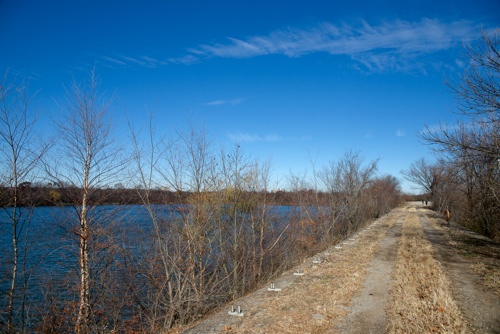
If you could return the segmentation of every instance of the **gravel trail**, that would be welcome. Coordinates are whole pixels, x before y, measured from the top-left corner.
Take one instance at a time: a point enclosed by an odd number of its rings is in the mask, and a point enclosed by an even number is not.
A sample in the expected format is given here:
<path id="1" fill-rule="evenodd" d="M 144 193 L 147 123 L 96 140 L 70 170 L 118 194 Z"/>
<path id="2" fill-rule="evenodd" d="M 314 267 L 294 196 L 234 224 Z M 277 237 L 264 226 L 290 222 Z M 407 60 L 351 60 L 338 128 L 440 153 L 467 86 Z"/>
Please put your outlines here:
<path id="1" fill-rule="evenodd" d="M 467 321 L 472 333 L 500 333 L 500 291 L 498 284 L 486 288 L 484 276 L 474 270 L 474 265 L 480 264 L 484 267 L 500 270 L 500 244 L 451 224 L 447 224 L 438 215 L 419 203 L 413 202 L 394 210 L 369 225 L 365 230 L 317 255 L 323 260 L 321 264 L 313 264 L 313 258 L 307 259 L 300 266 L 282 274 L 274 283 L 282 291 L 269 293 L 267 285 L 248 295 L 234 301 L 234 305 L 240 305 L 244 313 L 241 317 L 228 315 L 231 305 L 217 311 L 189 328 L 185 328 L 183 333 L 343 333 L 351 334 L 385 333 L 387 319 L 385 309 L 391 288 L 392 275 L 400 243 L 402 225 L 407 215 L 417 215 L 424 229 L 426 238 L 431 242 L 435 257 L 452 283 L 453 296 Z M 294 275 L 297 269 L 305 275 L 301 276 Z"/>

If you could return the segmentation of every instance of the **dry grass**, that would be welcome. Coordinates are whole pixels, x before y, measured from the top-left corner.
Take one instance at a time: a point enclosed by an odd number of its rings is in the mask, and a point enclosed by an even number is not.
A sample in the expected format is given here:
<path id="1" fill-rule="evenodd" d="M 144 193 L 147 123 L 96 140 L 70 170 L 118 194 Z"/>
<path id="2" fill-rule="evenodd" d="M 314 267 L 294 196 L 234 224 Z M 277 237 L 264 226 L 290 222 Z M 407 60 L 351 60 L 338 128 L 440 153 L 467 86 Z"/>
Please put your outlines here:
<path id="1" fill-rule="evenodd" d="M 404 222 L 402 238 L 395 268 L 393 274 L 394 281 L 387 308 L 387 322 L 386 332 L 391 333 L 463 333 L 467 331 L 466 324 L 451 294 L 450 284 L 438 262 L 434 259 L 432 245 L 425 239 L 423 230 L 417 214 L 408 214 Z"/>
<path id="2" fill-rule="evenodd" d="M 481 275 L 482 279 L 482 282 L 486 288 L 494 293 L 500 297 L 500 271 L 498 267 L 493 267 L 481 262 L 480 262 L 472 265 L 473 270 L 477 273 Z"/>
<path id="3" fill-rule="evenodd" d="M 486 290 L 491 292 L 500 297 L 500 268 L 497 261 L 500 257 L 500 250 L 497 244 L 486 242 L 481 242 L 481 237 L 475 237 L 471 236 L 471 232 L 463 229 L 453 228 L 442 224 L 442 220 L 434 218 L 429 218 L 433 228 L 442 231 L 448 238 L 448 243 L 458 250 L 462 256 L 472 259 L 475 263 L 471 265 L 472 269 L 481 276 L 481 282 Z"/>

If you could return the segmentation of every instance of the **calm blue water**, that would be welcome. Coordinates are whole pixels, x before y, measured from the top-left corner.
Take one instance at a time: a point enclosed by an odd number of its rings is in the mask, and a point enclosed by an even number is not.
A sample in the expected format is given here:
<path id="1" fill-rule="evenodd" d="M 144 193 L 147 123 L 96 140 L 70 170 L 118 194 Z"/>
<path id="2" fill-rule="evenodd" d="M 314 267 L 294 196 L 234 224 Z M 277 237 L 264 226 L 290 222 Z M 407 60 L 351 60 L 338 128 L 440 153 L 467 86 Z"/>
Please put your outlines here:
<path id="1" fill-rule="evenodd" d="M 20 208 L 21 218 L 18 225 L 20 228 L 18 232 L 20 257 L 19 262 L 19 275 L 18 288 L 23 284 L 22 279 L 26 278 L 29 286 L 30 298 L 36 300 L 40 298 L 49 280 L 54 282 L 66 280 L 68 276 L 76 277 L 77 271 L 78 239 L 76 234 L 78 223 L 78 213 L 76 208 L 68 206 L 69 207 L 39 207 L 32 209 Z M 145 207 L 138 205 L 128 206 L 101 206 L 94 208 L 93 216 L 106 227 L 115 228 L 117 232 L 116 240 L 126 248 L 132 245 L 123 245 L 124 240 L 134 240 L 134 236 L 141 230 L 144 234 L 151 230 L 151 219 Z M 10 209 L 0 210 L 0 307 L 5 302 L 4 293 L 8 290 L 11 270 L 12 248 L 12 228 L 10 216 L 14 211 Z M 155 206 L 155 210 L 164 217 L 170 217 L 176 214 L 176 206 Z"/>
<path id="2" fill-rule="evenodd" d="M 22 217 L 19 223 L 22 228 L 19 235 L 20 263 L 26 253 L 25 269 L 31 289 L 39 289 L 45 285 L 48 278 L 57 280 L 57 278 L 63 279 L 73 273 L 76 278 L 77 266 L 78 239 L 76 234 L 78 223 L 77 209 L 73 207 L 37 207 L 31 211 L 26 208 L 21 208 Z M 133 249 L 144 246 L 152 232 L 153 226 L 148 210 L 143 205 L 128 205 L 124 206 L 96 206 L 92 214 L 104 228 L 109 227 L 116 234 L 114 242 L 118 242 L 125 249 Z M 12 213 L 12 209 L 0 210 L 0 293 L 7 291 L 9 284 L 9 271 L 12 252 L 12 229 L 9 217 Z M 160 223 L 170 222 L 181 217 L 182 210 L 188 207 L 180 205 L 153 205 L 153 209 L 157 217 L 161 217 Z M 269 208 L 268 215 L 281 218 L 274 220 L 275 224 L 283 224 L 284 218 L 299 212 L 298 208 L 286 206 L 275 206 Z M 4 298 L 0 298 L 1 305 Z"/>
<path id="3" fill-rule="evenodd" d="M 23 282 L 27 283 L 26 303 L 33 319 L 39 318 L 51 297 L 58 302 L 75 300 L 78 280 L 78 208 L 69 207 L 37 207 L 31 211 L 25 207 L 21 209 L 22 217 L 19 223 L 22 228 L 19 236 L 20 242 L 19 277 L 17 281 L 16 312 L 21 308 L 19 303 Z M 104 244 L 108 241 L 120 251 L 114 252 L 112 248 L 103 247 L 101 251 L 92 255 L 93 270 L 98 272 L 100 266 L 109 266 L 118 280 L 127 260 L 139 264 L 144 256 L 151 256 L 154 245 L 154 230 L 152 220 L 147 208 L 141 205 L 129 205 L 125 206 L 99 206 L 94 208 L 91 215 L 99 224 L 95 224 L 96 239 Z M 12 229 L 10 216 L 13 209 L 0 210 L 0 312 L 5 312 L 8 301 L 6 293 L 9 289 L 10 283 L 12 251 Z M 315 208 L 303 208 L 287 206 L 271 206 L 266 209 L 266 222 L 279 234 L 290 221 L 313 216 L 319 211 Z M 182 223 L 182 219 L 190 207 L 181 205 L 153 205 L 152 209 L 158 220 L 162 236 L 172 234 L 172 227 Z M 239 222 L 246 221 L 245 230 L 250 231 L 249 214 L 240 213 Z M 214 244 L 210 254 L 219 254 L 220 250 Z M 217 259 L 212 259 L 211 264 L 217 267 Z M 284 239 L 289 230 L 285 230 Z"/>

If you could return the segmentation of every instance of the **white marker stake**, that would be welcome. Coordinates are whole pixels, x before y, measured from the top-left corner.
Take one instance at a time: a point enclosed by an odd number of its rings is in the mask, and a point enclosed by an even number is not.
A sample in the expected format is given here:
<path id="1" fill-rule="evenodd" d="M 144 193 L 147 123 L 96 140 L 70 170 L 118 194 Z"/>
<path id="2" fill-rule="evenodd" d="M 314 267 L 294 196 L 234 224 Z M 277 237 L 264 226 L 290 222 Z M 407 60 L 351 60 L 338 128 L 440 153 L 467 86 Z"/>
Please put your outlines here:
<path id="1" fill-rule="evenodd" d="M 229 315 L 236 316 L 242 316 L 245 314 L 242 311 L 240 306 L 238 306 L 236 310 L 233 305 L 231 308 L 231 311 L 228 312 Z"/>

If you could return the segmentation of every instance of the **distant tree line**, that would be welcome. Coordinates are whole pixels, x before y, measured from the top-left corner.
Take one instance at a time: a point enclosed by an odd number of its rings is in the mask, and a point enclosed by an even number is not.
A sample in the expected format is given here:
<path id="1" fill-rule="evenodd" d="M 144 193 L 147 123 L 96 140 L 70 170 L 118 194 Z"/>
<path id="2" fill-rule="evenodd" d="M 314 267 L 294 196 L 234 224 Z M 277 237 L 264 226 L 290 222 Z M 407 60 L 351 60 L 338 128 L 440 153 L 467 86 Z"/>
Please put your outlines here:
<path id="1" fill-rule="evenodd" d="M 75 186 L 69 186 L 57 187 L 30 183 L 22 186 L 19 190 L 22 194 L 19 204 L 23 206 L 44 206 L 73 205 L 75 196 L 81 189 Z M 142 200 L 138 193 L 137 189 L 115 188 L 103 188 L 101 189 L 96 189 L 92 197 L 89 198 L 89 202 L 93 204 L 104 205 L 115 205 L 142 204 Z M 158 204 L 172 204 L 184 202 L 187 197 L 189 197 L 189 193 L 180 193 L 163 190 L 153 190 L 151 193 L 153 203 Z M 12 197 L 10 196 L 11 190 L 6 187 L 0 187 L 0 204 L 4 207 L 8 207 L 13 205 Z"/>
<path id="2" fill-rule="evenodd" d="M 53 206 L 69 206 L 74 204 L 74 195 L 82 190 L 76 187 L 56 187 L 49 185 L 25 183 L 18 188 L 19 194 L 17 205 L 28 207 Z M 249 198 L 253 198 L 256 204 L 262 202 L 266 197 L 269 201 L 269 205 L 288 206 L 303 204 L 316 205 L 324 205 L 328 203 L 328 197 L 332 195 L 322 191 L 317 191 L 309 189 L 289 191 L 287 190 L 267 191 L 254 191 L 242 192 L 242 196 Z M 89 202 L 93 205 L 143 205 L 143 200 L 140 195 L 140 189 L 134 188 L 114 188 L 108 188 L 96 189 L 92 197 L 89 197 Z M 184 192 L 156 189 L 152 189 L 149 195 L 151 204 L 184 204 L 189 203 L 188 199 L 194 194 L 188 190 Z M 4 208 L 12 207 L 14 205 L 12 196 L 10 196 L 13 190 L 7 187 L 0 187 L 0 205 Z M 420 199 L 424 195 L 409 195 L 408 198 Z M 206 191 L 212 196 L 218 196 L 215 192 Z M 339 193 L 335 196 L 339 198 L 343 195 Z"/>

